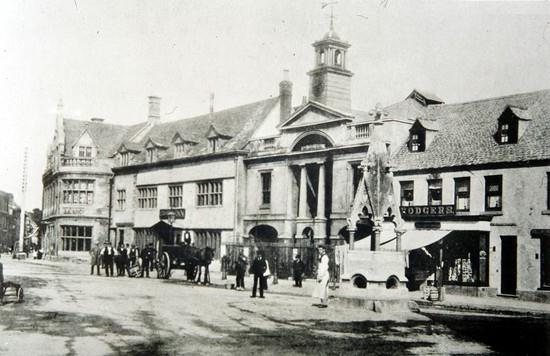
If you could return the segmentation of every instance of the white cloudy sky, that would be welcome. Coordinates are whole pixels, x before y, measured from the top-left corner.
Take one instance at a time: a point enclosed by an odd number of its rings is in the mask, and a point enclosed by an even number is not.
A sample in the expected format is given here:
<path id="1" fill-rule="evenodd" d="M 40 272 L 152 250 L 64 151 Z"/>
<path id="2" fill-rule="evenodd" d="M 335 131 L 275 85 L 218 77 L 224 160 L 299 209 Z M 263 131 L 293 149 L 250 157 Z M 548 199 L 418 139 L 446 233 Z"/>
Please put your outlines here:
<path id="1" fill-rule="evenodd" d="M 108 0 L 0 1 L 0 121 L 2 136 L 0 140 L 0 190 L 13 192 L 19 204 L 24 146 L 29 146 L 29 189 L 26 208 L 41 207 L 41 174 L 45 167 L 46 149 L 53 135 L 56 105 L 59 98 L 64 99 L 66 116 L 86 120 L 92 117 L 102 117 L 112 123 L 129 124 L 146 120 L 148 95 L 162 96 L 162 112 L 169 113 L 162 120 L 172 120 L 202 113 L 208 110 L 208 92 L 215 91 L 215 108 L 220 109 L 266 98 L 277 93 L 283 69 L 290 68 L 296 104 L 307 94 L 308 77 L 306 73 L 313 65 L 312 42 L 320 38 L 328 28 L 329 7 L 321 10 L 321 0 L 233 1 L 116 1 Z M 388 104 L 402 99 L 414 88 L 423 88 L 433 92 L 450 103 L 550 88 L 550 2 L 496 2 L 404 1 L 384 0 L 341 1 L 335 7 L 337 33 L 352 44 L 349 54 L 350 69 L 354 72 L 352 100 L 356 109 L 370 109 L 377 103 Z"/>

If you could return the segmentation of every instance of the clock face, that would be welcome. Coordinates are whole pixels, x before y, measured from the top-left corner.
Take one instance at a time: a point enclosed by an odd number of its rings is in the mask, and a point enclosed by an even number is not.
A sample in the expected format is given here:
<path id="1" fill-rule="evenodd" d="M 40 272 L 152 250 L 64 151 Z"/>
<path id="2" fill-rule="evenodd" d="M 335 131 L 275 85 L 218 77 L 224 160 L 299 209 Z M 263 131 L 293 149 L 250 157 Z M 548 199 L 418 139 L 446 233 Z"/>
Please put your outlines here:
<path id="1" fill-rule="evenodd" d="M 323 78 L 319 76 L 313 78 L 312 87 L 312 92 L 315 97 L 320 97 L 323 93 L 325 85 Z"/>

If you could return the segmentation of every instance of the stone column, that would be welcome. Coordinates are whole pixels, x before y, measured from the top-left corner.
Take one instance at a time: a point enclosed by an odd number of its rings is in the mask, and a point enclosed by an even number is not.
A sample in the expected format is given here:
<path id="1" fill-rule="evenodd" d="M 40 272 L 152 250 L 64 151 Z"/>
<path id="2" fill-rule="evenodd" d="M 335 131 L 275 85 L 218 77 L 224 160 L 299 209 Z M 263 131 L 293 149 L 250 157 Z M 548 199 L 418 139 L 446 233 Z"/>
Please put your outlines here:
<path id="1" fill-rule="evenodd" d="M 377 217 L 376 219 L 375 217 L 375 224 L 373 228 L 372 238 L 371 243 L 371 250 L 374 251 L 378 251 L 380 248 L 380 236 L 382 228 L 381 223 L 381 219 Z"/>
<path id="2" fill-rule="evenodd" d="M 354 244 L 356 229 L 353 227 L 349 227 L 348 225 L 349 239 L 349 248 L 350 250 L 354 250 Z"/>
<path id="3" fill-rule="evenodd" d="M 403 235 L 405 231 L 403 230 L 397 229 L 395 230 L 396 236 L 396 251 L 401 251 L 402 247 L 402 235 Z"/>
<path id="4" fill-rule="evenodd" d="M 325 168 L 324 163 L 323 163 L 319 165 L 318 193 L 317 196 L 318 197 L 317 204 L 317 218 L 325 218 Z"/>
<path id="5" fill-rule="evenodd" d="M 299 206 L 298 217 L 301 218 L 307 218 L 307 212 L 306 214 L 307 206 L 307 175 L 306 168 L 305 164 L 300 166 L 301 171 L 300 176 L 300 183 L 299 202 Z"/>
<path id="6" fill-rule="evenodd" d="M 290 164 L 287 169 L 287 197 L 286 212 L 285 229 L 285 233 L 289 239 L 293 238 L 293 219 L 295 218 L 294 201 L 294 182 L 292 168 Z"/>

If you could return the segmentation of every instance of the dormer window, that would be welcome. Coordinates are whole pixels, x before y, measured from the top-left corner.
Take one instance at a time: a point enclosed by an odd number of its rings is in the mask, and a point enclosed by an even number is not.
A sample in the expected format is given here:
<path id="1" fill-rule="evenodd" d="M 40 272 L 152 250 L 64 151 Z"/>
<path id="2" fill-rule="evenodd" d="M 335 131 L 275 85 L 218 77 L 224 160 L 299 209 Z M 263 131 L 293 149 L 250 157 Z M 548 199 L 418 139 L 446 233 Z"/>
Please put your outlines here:
<path id="1" fill-rule="evenodd" d="M 127 152 L 122 152 L 124 153 L 120 153 L 120 164 L 121 166 L 125 166 L 129 165 L 129 153 Z"/>
<path id="2" fill-rule="evenodd" d="M 79 146 L 78 149 L 78 156 L 80 157 L 91 158 L 92 156 L 92 147 L 88 146 Z"/>
<path id="3" fill-rule="evenodd" d="M 517 119 L 514 123 L 513 120 L 504 120 L 504 119 L 499 122 L 498 139 L 499 144 L 508 144 L 517 143 L 518 135 L 518 130 Z"/>
<path id="4" fill-rule="evenodd" d="M 419 131 L 415 132 L 411 132 L 410 137 L 409 146 L 411 151 L 414 152 L 423 152 L 425 149 L 425 134 L 422 132 Z"/>
<path id="5" fill-rule="evenodd" d="M 215 153 L 217 151 L 219 143 L 219 138 L 215 137 L 216 138 L 209 138 L 209 142 L 210 150 L 211 153 Z"/>
<path id="6" fill-rule="evenodd" d="M 176 157 L 180 157 L 184 155 L 185 151 L 185 143 L 181 142 L 182 143 L 176 143 L 175 146 L 175 155 Z"/>
<path id="7" fill-rule="evenodd" d="M 156 154 L 155 154 L 156 149 L 154 148 L 147 148 L 146 152 L 147 156 L 147 162 L 151 163 L 154 162 L 155 162 Z"/>
<path id="8" fill-rule="evenodd" d="M 531 119 L 531 115 L 528 109 L 512 106 L 508 106 L 502 113 L 498 120 L 498 130 L 495 136 L 497 143 L 502 144 L 516 144 L 527 128 Z"/>

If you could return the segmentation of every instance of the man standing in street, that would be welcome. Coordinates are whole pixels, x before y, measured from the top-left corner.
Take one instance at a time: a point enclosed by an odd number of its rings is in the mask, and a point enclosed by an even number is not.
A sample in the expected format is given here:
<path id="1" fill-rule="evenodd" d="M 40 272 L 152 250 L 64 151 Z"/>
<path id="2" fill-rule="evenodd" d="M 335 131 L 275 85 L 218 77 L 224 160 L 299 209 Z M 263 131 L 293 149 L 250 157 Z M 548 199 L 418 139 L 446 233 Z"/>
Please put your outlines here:
<path id="1" fill-rule="evenodd" d="M 236 289 L 240 291 L 244 290 L 245 286 L 244 285 L 244 278 L 246 271 L 247 266 L 248 264 L 248 260 L 246 256 L 244 254 L 242 249 L 240 249 L 238 257 L 236 263 Z"/>
<path id="2" fill-rule="evenodd" d="M 111 276 L 112 277 L 114 276 L 113 269 L 114 259 L 115 255 L 115 251 L 110 242 L 105 242 L 105 246 L 102 251 L 101 255 L 103 259 L 103 262 L 105 266 L 105 272 L 107 277 Z"/>
<path id="3" fill-rule="evenodd" d="M 156 253 L 152 243 L 149 243 L 145 249 L 143 249 L 141 257 L 142 259 L 142 264 L 141 277 L 144 277 L 144 272 L 146 273 L 146 277 L 149 278 L 149 274 L 151 265 L 154 260 Z"/>
<path id="4" fill-rule="evenodd" d="M 319 245 L 318 248 L 319 258 L 319 262 L 317 272 L 317 282 L 314 290 L 312 296 L 314 298 L 319 298 L 321 302 L 320 304 L 312 304 L 315 306 L 322 308 L 326 308 L 328 300 L 328 284 L 330 275 L 329 270 L 329 264 L 330 260 L 326 252 L 326 247 L 323 245 Z"/>
<path id="5" fill-rule="evenodd" d="M 130 249 L 129 250 L 129 259 L 130 267 L 134 267 L 135 266 L 140 255 L 139 253 L 139 249 L 133 244 L 132 244 Z"/>
<path id="6" fill-rule="evenodd" d="M 91 275 L 93 275 L 94 269 L 94 267 L 97 267 L 97 275 L 100 275 L 101 257 L 100 252 L 99 243 L 96 242 L 94 246 L 94 247 L 91 248 L 89 254 L 90 252 L 91 262 L 90 260 L 91 268 Z"/>
<path id="7" fill-rule="evenodd" d="M 294 287 L 302 287 L 302 278 L 305 268 L 304 264 L 301 259 L 301 256 L 298 254 L 293 262 L 293 274 L 294 280 L 295 282 Z"/>
<path id="8" fill-rule="evenodd" d="M 251 272 L 254 276 L 253 290 L 252 293 L 251 298 L 255 298 L 257 289 L 259 283 L 259 290 L 260 298 L 264 298 L 263 291 L 264 293 L 264 286 L 267 284 L 264 280 L 265 276 L 264 275 L 267 269 L 267 265 L 265 260 L 263 251 L 259 251 L 256 256 L 251 266 Z"/>

